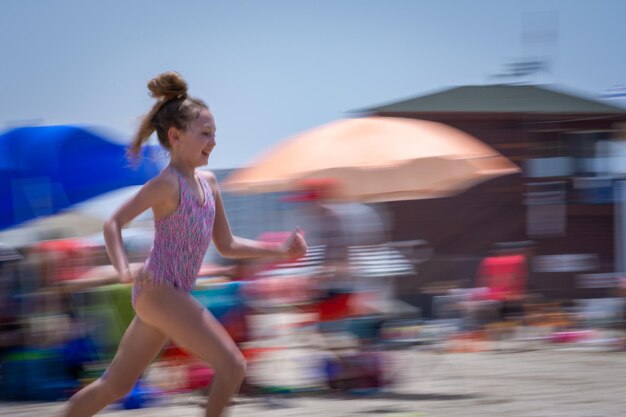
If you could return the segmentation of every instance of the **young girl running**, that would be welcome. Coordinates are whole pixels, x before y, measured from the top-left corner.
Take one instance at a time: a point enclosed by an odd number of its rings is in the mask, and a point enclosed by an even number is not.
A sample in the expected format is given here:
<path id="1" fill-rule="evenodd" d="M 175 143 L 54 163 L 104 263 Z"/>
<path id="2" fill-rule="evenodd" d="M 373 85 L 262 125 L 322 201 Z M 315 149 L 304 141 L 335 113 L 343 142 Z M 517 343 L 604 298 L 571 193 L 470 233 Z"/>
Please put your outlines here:
<path id="1" fill-rule="evenodd" d="M 209 312 L 190 295 L 204 255 L 211 241 L 223 256 L 233 258 L 253 258 L 266 257 L 295 258 L 303 255 L 307 248 L 301 231 L 297 228 L 282 245 L 271 245 L 234 236 L 231 232 L 216 179 L 212 173 L 195 169 L 206 164 L 216 144 L 214 119 L 206 104 L 201 100 L 187 95 L 187 85 L 178 73 L 166 72 L 151 80 L 147 86 L 157 102 L 143 120 L 131 147 L 131 155 L 138 156 L 144 143 L 155 130 L 159 141 L 170 154 L 170 164 L 156 177 L 146 183 L 136 195 L 120 207 L 104 226 L 104 234 L 108 253 L 123 282 L 133 282 L 132 300 L 136 315 L 123 337 L 115 357 L 103 376 L 74 395 L 69 402 L 64 415 L 68 417 L 90 416 L 128 393 L 144 370 L 159 353 L 166 341 L 170 339 L 212 366 L 216 373 L 206 410 L 206 416 L 219 417 L 244 378 L 246 366 L 243 356 L 224 329 Z M 121 236 L 121 228 L 147 209 L 153 209 L 155 221 L 155 235 L 152 250 L 141 271 L 135 277 L 130 271 Z"/>

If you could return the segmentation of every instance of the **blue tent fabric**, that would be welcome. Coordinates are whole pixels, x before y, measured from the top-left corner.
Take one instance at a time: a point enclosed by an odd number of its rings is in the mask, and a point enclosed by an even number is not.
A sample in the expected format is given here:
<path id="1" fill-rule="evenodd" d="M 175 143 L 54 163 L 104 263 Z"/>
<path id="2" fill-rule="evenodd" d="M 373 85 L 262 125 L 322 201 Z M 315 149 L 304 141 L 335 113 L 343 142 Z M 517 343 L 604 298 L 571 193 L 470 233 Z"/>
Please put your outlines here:
<path id="1" fill-rule="evenodd" d="M 115 143 L 87 129 L 75 126 L 64 125 L 58 126 L 24 127 L 14 129 L 0 135 L 0 230 L 4 229 L 39 216 L 54 214 L 63 209 L 101 194 L 122 187 L 142 184 L 159 173 L 163 165 L 163 161 L 158 160 L 155 147 L 148 147 L 144 149 L 143 157 L 137 166 L 133 166 L 126 157 L 126 146 Z"/>

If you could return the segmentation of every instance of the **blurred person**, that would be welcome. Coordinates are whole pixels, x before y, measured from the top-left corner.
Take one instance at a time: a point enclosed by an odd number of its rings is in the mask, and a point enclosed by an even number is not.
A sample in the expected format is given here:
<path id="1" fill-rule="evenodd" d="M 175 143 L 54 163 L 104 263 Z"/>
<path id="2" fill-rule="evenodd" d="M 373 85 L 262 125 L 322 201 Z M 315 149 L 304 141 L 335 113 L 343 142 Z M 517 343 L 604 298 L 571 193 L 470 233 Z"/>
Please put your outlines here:
<path id="1" fill-rule="evenodd" d="M 521 319 L 524 314 L 524 305 L 528 284 L 528 260 L 532 252 L 532 242 L 513 242 L 511 243 L 500 243 L 496 244 L 489 255 L 483 259 L 478 268 L 476 283 L 478 289 L 475 293 L 478 299 L 492 303 L 486 305 L 491 314 L 482 309 L 477 311 L 490 321 L 497 319 L 503 321 Z"/>
<path id="2" fill-rule="evenodd" d="M 379 212 L 366 204 L 352 202 L 338 201 L 342 185 L 339 180 L 330 178 L 304 179 L 300 184 L 301 191 L 294 195 L 287 197 L 287 201 L 303 203 L 299 206 L 307 219 L 307 239 L 311 244 L 324 246 L 321 272 L 315 277 L 319 304 L 317 305 L 321 329 L 324 333 L 344 330 L 347 323 L 344 319 L 356 315 L 380 313 L 381 306 L 393 293 L 390 280 L 386 278 L 360 278 L 358 269 L 351 258 L 350 249 L 355 247 L 378 246 L 388 243 L 385 222 Z"/>
<path id="3" fill-rule="evenodd" d="M 23 343 L 23 329 L 20 320 L 21 307 L 20 296 L 23 292 L 19 280 L 19 267 L 23 257 L 14 249 L 0 244 L 0 365 L 5 353 L 19 346 Z"/>
<path id="4" fill-rule="evenodd" d="M 214 174 L 195 168 L 206 165 L 215 145 L 215 122 L 205 102 L 188 95 L 186 83 L 178 73 L 166 72 L 149 81 L 148 88 L 157 102 L 143 120 L 132 144 L 130 154 L 137 158 L 144 143 L 155 130 L 160 143 L 170 154 L 170 164 L 156 177 L 145 184 L 135 196 L 121 206 L 105 224 L 104 231 L 107 250 L 112 263 L 119 273 L 122 282 L 133 282 L 132 301 L 136 316 L 124 335 L 115 357 L 103 376 L 77 393 L 70 400 L 64 416 L 90 416 L 128 393 L 144 370 L 160 351 L 168 338 L 212 366 L 216 372 L 206 409 L 206 416 L 219 417 L 244 378 L 246 366 L 243 356 L 225 330 L 207 310 L 190 295 L 204 256 L 212 240 L 222 255 L 231 258 L 298 258 L 306 252 L 306 244 L 300 230 L 296 228 L 282 244 L 269 244 L 233 236 L 226 216 L 220 191 Z M 139 272 L 131 271 L 121 238 L 121 228 L 150 207 L 155 214 L 155 236 L 150 255 Z"/>

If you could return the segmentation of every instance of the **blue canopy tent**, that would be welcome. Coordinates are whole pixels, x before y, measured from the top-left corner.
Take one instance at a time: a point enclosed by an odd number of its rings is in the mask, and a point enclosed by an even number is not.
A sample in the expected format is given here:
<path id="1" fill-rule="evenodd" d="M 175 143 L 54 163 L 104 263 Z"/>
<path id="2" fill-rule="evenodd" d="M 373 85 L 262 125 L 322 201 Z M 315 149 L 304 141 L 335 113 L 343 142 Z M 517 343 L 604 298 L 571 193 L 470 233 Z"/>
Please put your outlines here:
<path id="1" fill-rule="evenodd" d="M 134 167 L 126 157 L 126 147 L 112 142 L 82 127 L 69 126 L 18 127 L 0 135 L 0 230 L 7 228 L 39 216 L 54 214 L 63 209 L 80 202 L 121 187 L 142 184 L 159 173 L 163 164 L 157 160 L 155 147 L 144 148 L 143 159 Z"/>

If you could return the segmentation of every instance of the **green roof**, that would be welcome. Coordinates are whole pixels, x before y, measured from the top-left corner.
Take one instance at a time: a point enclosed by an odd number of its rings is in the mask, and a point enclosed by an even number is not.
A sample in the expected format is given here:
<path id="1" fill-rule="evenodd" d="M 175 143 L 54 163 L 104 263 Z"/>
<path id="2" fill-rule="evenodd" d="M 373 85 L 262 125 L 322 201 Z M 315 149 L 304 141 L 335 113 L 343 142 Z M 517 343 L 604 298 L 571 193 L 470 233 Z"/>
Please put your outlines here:
<path id="1" fill-rule="evenodd" d="M 426 95 L 379 106 L 357 110 L 357 112 L 374 113 L 535 113 L 558 114 L 621 114 L 626 115 L 626 109 L 613 105 L 536 85 L 483 85 L 479 86 L 462 86 Z"/>

